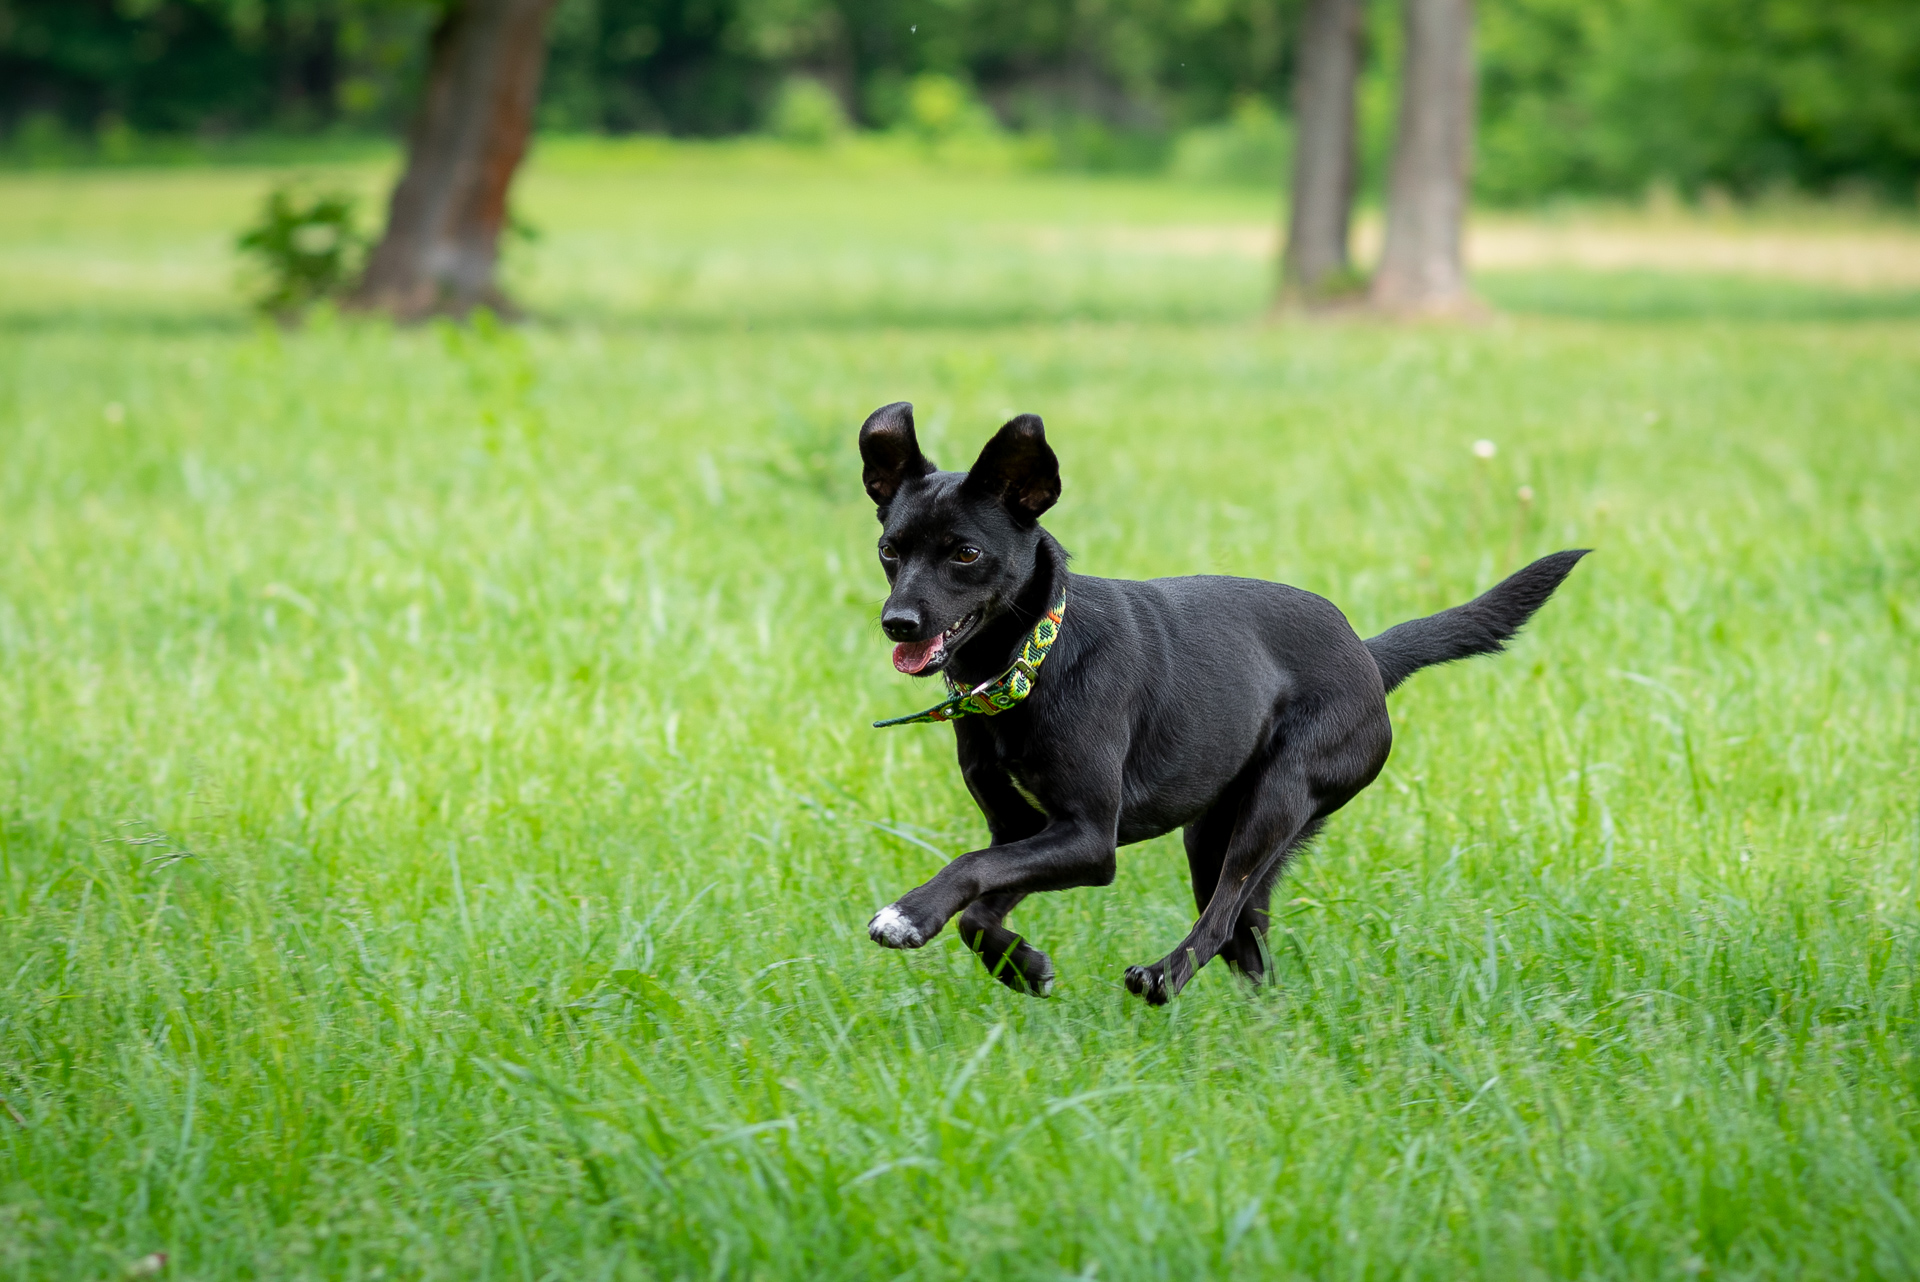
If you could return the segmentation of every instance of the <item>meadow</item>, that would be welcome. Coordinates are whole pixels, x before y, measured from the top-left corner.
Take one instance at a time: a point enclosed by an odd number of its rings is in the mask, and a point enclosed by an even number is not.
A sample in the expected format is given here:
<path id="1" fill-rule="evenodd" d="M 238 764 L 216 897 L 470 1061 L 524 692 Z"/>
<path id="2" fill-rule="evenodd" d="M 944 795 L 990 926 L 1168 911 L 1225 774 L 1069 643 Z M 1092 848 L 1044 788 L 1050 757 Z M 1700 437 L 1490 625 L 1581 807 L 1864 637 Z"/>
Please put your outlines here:
<path id="1" fill-rule="evenodd" d="M 0 175 L 0 1278 L 1920 1278 L 1920 281 L 1890 269 L 1878 284 L 1529 259 L 1483 275 L 1494 318 L 1455 328 L 1266 321 L 1268 192 L 726 147 L 547 147 L 521 192 L 540 240 L 510 251 L 528 323 L 404 329 L 324 314 L 292 332 L 254 322 L 237 299 L 230 242 L 275 174 L 246 168 Z M 985 837 L 941 727 L 867 728 L 930 700 L 890 666 L 853 433 L 872 407 L 912 398 L 932 457 L 956 467 L 1013 411 L 1045 415 L 1067 487 L 1049 524 L 1088 574 L 1232 573 L 1280 579 L 1330 596 L 1364 634 L 1459 601 L 1546 550 L 1597 549 L 1507 656 L 1423 673 L 1393 697 L 1396 749 L 1380 781 L 1340 813 L 1276 895 L 1272 985 L 1253 992 L 1216 964 L 1165 1010 L 1128 997 L 1120 972 L 1174 944 L 1194 913 L 1177 836 L 1123 850 L 1116 884 L 1028 901 L 1012 920 L 1055 958 L 1057 995 L 1034 1001 L 994 985 L 950 932 L 906 955 L 867 942 L 868 914 Z M 1805 217 L 1792 234 L 1914 245 L 1912 226 Z M 388 171 L 366 162 L 320 175 L 375 194 Z M 1782 232 L 1727 214 L 1721 239 Z"/>

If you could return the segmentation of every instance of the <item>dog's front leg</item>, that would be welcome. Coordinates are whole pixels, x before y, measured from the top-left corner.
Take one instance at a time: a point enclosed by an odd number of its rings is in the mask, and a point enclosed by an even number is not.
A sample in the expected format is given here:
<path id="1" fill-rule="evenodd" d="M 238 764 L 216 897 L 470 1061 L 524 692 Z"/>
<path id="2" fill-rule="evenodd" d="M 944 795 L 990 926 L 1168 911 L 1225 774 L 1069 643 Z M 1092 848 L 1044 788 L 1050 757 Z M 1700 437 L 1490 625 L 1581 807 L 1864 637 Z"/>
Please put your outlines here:
<path id="1" fill-rule="evenodd" d="M 984 896 L 1027 893 L 1111 884 L 1116 872 L 1115 821 L 1097 823 L 1083 818 L 1057 817 L 1035 836 L 961 855 L 946 866 L 935 877 L 875 913 L 868 926 L 870 938 L 888 948 L 919 948 L 936 935 L 953 916 Z"/>
<path id="2" fill-rule="evenodd" d="M 961 914 L 958 927 L 962 941 L 978 956 L 992 978 L 1016 991 L 1042 997 L 1050 995 L 1056 975 L 1048 955 L 1003 923 L 1004 919 L 1025 897 L 1016 893 L 986 895 L 975 901 Z"/>

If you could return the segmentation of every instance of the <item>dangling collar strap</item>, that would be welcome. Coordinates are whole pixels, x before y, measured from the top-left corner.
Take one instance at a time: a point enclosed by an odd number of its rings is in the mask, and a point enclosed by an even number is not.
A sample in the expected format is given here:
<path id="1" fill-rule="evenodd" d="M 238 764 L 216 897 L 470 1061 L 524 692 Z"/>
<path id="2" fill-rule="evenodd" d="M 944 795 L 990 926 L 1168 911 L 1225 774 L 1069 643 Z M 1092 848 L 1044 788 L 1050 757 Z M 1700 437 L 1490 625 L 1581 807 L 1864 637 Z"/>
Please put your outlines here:
<path id="1" fill-rule="evenodd" d="M 1002 674 L 970 690 L 963 690 L 946 674 L 942 673 L 952 697 L 923 712 L 872 723 L 875 728 L 927 722 L 946 722 L 970 715 L 991 716 L 1010 709 L 1028 697 L 1034 687 L 1039 669 L 1059 635 L 1066 602 L 1064 581 L 1054 602 L 1025 640 L 1013 664 Z"/>

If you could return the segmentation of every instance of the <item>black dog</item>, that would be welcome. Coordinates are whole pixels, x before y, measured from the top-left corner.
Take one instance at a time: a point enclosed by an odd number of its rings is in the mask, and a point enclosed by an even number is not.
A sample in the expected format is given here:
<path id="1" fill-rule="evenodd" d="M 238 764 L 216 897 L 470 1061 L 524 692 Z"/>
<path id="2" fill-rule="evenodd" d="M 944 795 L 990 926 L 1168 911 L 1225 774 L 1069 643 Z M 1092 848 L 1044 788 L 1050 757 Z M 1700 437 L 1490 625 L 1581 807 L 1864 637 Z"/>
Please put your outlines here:
<path id="1" fill-rule="evenodd" d="M 1263 976 L 1268 896 L 1291 855 L 1382 770 L 1392 741 L 1385 695 L 1421 667 L 1501 650 L 1586 553 L 1566 550 L 1536 561 L 1471 602 L 1361 641 L 1338 609 L 1318 595 L 1266 581 L 1208 576 L 1133 582 L 1069 575 L 1065 550 L 1036 522 L 1060 497 L 1059 467 L 1036 415 L 1008 421 L 967 473 L 941 472 L 918 449 L 910 403 L 879 408 L 860 429 L 863 480 L 884 528 L 878 552 L 892 588 L 880 620 L 902 672 L 943 673 L 959 692 L 993 681 L 1038 652 L 1045 669 L 1028 664 L 1025 698 L 1001 697 L 1002 710 L 955 721 L 959 766 L 991 830 L 991 846 L 957 857 L 933 878 L 874 915 L 868 934 L 887 948 L 920 948 L 959 912 L 961 936 L 1000 981 L 1045 996 L 1055 976 L 1050 960 L 1003 923 L 1026 894 L 1113 882 L 1117 848 L 1183 828 L 1199 917 L 1189 935 L 1161 962 L 1127 968 L 1125 985 L 1153 1005 L 1167 1002 L 1216 954 L 1256 981 Z M 1021 649 L 1063 594 L 1065 605 L 1051 650 Z"/>

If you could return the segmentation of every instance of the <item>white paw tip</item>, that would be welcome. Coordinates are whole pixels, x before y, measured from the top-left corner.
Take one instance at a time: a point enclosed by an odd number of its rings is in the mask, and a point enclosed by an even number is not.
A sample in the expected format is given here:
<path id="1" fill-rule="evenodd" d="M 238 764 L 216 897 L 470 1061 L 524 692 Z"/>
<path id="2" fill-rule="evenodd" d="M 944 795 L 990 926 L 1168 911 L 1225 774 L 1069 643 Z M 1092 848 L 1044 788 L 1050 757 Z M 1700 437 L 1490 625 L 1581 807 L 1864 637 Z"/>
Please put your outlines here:
<path id="1" fill-rule="evenodd" d="M 1035 990 L 1038 996 L 1044 998 L 1052 996 L 1054 988 L 1054 977 L 1050 975 L 1040 980 Z"/>
<path id="2" fill-rule="evenodd" d="M 878 911 L 868 924 L 868 932 L 871 939 L 888 947 L 897 948 L 916 948 L 924 941 L 908 918 L 893 905 L 887 905 Z"/>

